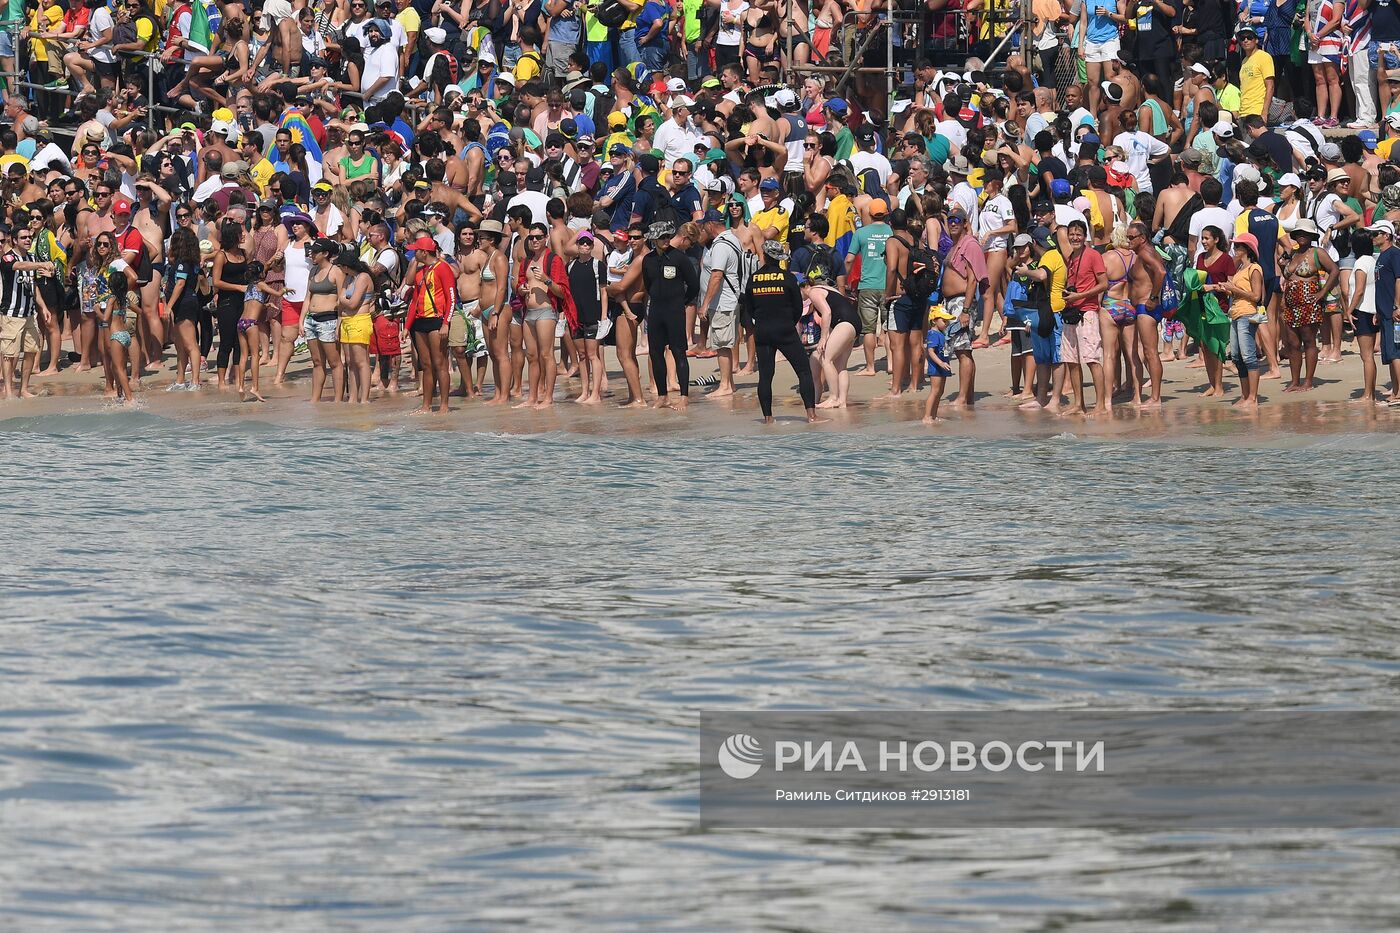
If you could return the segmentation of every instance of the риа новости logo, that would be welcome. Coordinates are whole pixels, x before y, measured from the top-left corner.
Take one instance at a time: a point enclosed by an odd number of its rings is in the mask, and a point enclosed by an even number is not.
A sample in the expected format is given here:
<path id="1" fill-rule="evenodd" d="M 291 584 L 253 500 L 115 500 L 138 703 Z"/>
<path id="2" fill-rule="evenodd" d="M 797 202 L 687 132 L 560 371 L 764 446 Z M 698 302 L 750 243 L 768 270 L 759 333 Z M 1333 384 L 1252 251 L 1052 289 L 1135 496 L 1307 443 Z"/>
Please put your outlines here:
<path id="1" fill-rule="evenodd" d="M 743 780 L 751 777 L 760 770 L 763 760 L 763 753 L 761 744 L 749 734 L 737 733 L 729 736 L 718 750 L 717 757 L 720 768 L 730 778 Z"/>

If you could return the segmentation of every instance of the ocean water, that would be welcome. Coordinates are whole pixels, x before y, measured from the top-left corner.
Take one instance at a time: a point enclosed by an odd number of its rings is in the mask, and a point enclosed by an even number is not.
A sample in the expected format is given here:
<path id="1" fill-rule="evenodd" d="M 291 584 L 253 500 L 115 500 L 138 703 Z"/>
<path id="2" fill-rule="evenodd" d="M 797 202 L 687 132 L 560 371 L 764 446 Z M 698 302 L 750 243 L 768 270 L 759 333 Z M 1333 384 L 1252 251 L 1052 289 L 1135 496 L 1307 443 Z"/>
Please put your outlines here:
<path id="1" fill-rule="evenodd" d="M 750 437 L 511 435 L 182 422 L 131 412 L 0 421 L 7 466 L 0 513 L 7 536 L 0 610 L 0 929 L 556 930 L 915 929 L 1000 930 L 1393 929 L 1400 924 L 1400 832 L 1154 833 L 1034 830 L 699 831 L 697 812 L 697 713 L 712 708 L 1395 708 L 1400 680 L 1394 437 L 1284 437 L 1276 448 L 1052 437 L 1024 440 L 806 432 Z"/>

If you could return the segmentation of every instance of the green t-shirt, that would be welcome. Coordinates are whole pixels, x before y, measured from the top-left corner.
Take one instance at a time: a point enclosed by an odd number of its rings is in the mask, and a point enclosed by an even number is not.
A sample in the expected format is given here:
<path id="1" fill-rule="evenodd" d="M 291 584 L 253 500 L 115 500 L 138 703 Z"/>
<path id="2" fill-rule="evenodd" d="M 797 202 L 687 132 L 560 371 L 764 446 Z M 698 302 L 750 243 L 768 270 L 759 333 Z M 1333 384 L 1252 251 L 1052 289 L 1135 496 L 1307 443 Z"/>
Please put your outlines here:
<path id="1" fill-rule="evenodd" d="M 951 141 L 946 137 L 939 135 L 925 138 L 926 148 L 930 159 L 936 164 L 941 164 L 947 161 L 950 153 Z"/>
<path id="2" fill-rule="evenodd" d="M 886 254 L 886 242 L 892 235 L 892 229 L 887 223 L 873 223 L 857 229 L 852 240 L 850 251 L 860 257 L 860 276 L 858 288 L 862 290 L 883 290 L 886 285 L 887 270 L 885 258 Z"/>
<path id="3" fill-rule="evenodd" d="M 836 146 L 835 159 L 838 163 L 849 159 L 854 149 L 854 139 L 853 134 L 848 127 L 843 127 L 836 135 Z"/>
<path id="4" fill-rule="evenodd" d="M 696 42 L 700 37 L 701 32 L 700 11 L 704 4 L 704 0 L 683 0 L 684 29 L 685 41 L 689 43 Z"/>

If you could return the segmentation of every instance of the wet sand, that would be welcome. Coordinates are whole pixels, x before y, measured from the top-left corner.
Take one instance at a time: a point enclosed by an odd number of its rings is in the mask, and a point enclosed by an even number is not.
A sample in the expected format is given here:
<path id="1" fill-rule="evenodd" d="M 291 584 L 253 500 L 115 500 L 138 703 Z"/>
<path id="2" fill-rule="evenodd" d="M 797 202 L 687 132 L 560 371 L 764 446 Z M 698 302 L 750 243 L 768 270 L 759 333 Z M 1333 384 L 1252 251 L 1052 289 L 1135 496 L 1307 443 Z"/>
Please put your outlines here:
<path id="1" fill-rule="evenodd" d="M 1205 372 L 1181 362 L 1166 362 L 1162 410 L 1137 412 L 1124 403 L 1115 405 L 1111 417 L 1057 416 L 1041 411 L 1023 411 L 1006 395 L 1010 384 L 1009 356 L 1003 347 L 978 352 L 976 406 L 966 412 L 949 407 L 957 379 L 949 379 L 938 425 L 920 423 L 927 391 L 884 400 L 890 384 L 881 353 L 876 377 L 861 377 L 852 366 L 849 408 L 820 412 L 829 421 L 814 428 L 807 425 L 792 371 L 780 357 L 774 385 L 776 426 L 762 425 L 754 376 L 738 377 L 733 398 L 706 399 L 707 388 L 692 386 L 689 412 L 618 408 L 626 389 L 611 348 L 608 355 L 610 396 L 599 406 L 568 402 L 579 393 L 578 379 L 559 379 L 555 406 L 546 410 L 514 409 L 453 396 L 448 415 L 414 415 L 419 399 L 409 394 L 389 395 L 376 390 L 370 405 L 309 404 L 309 356 L 294 358 L 286 385 L 271 386 L 269 369 L 264 368 L 264 402 L 240 402 L 236 392 L 207 386 L 199 392 L 167 392 L 173 364 L 169 356 L 160 369 L 148 371 L 133 409 L 162 417 L 191 421 L 248 420 L 274 424 L 360 430 L 394 427 L 529 434 L 556 431 L 602 434 L 690 433 L 707 436 L 814 430 L 991 437 L 1046 437 L 1064 433 L 1125 439 L 1194 439 L 1244 445 L 1280 446 L 1293 437 L 1324 434 L 1400 433 L 1400 410 L 1360 404 L 1361 364 L 1356 352 L 1348 352 L 1341 364 L 1318 366 L 1318 386 L 1310 392 L 1283 393 L 1284 380 L 1262 381 L 1260 410 L 1249 414 L 1230 406 L 1238 396 L 1236 380 L 1227 373 L 1225 398 L 1204 398 Z M 70 368 L 53 377 L 35 377 L 33 386 L 41 398 L 0 402 L 0 419 L 130 410 L 102 397 L 101 370 L 79 373 Z M 691 359 L 692 380 L 717 372 L 715 360 Z M 1380 367 L 1380 392 L 1388 388 L 1388 372 Z M 644 384 L 649 383 L 647 361 L 641 358 Z"/>

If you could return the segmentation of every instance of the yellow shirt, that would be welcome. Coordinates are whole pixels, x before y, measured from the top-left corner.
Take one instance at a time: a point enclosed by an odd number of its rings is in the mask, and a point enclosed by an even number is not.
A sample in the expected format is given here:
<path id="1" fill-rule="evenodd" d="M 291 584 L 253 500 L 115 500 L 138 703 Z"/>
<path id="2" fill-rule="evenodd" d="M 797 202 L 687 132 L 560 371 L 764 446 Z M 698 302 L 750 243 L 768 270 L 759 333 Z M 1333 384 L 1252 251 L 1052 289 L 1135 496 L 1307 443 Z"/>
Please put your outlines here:
<path id="1" fill-rule="evenodd" d="M 523 53 L 514 68 L 513 73 L 518 87 L 538 76 L 542 71 L 538 52 Z"/>
<path id="2" fill-rule="evenodd" d="M 263 158 L 251 168 L 250 174 L 260 194 L 265 194 L 268 182 L 275 173 L 272 163 L 267 158 Z"/>
<path id="3" fill-rule="evenodd" d="M 775 228 L 778 235 L 774 238 L 779 242 L 787 242 L 790 222 L 788 212 L 779 205 L 775 205 L 772 209 L 765 209 L 754 214 L 751 221 L 761 229 Z"/>
<path id="4" fill-rule="evenodd" d="M 1240 69 L 1240 100 L 1239 111 L 1240 115 L 1263 115 L 1267 88 L 1266 80 L 1275 76 L 1274 58 L 1262 49 L 1256 49 L 1255 53 L 1242 63 Z"/>
<path id="5" fill-rule="evenodd" d="M 53 31 L 59 27 L 63 18 L 63 11 L 61 7 L 54 5 L 45 10 L 34 9 L 29 21 L 29 28 L 32 34 Z M 31 37 L 30 42 L 32 59 L 37 62 L 48 62 L 47 42 Z"/>
<path id="6" fill-rule="evenodd" d="M 396 19 L 402 27 L 404 31 L 407 35 L 412 35 L 420 31 L 421 25 L 421 17 L 418 11 L 414 7 L 410 5 L 397 14 Z"/>
<path id="7" fill-rule="evenodd" d="M 1049 299 L 1053 312 L 1062 312 L 1065 306 L 1064 293 L 1067 280 L 1067 267 L 1058 249 L 1050 249 L 1039 259 L 1039 266 L 1050 272 L 1049 287 Z"/>

